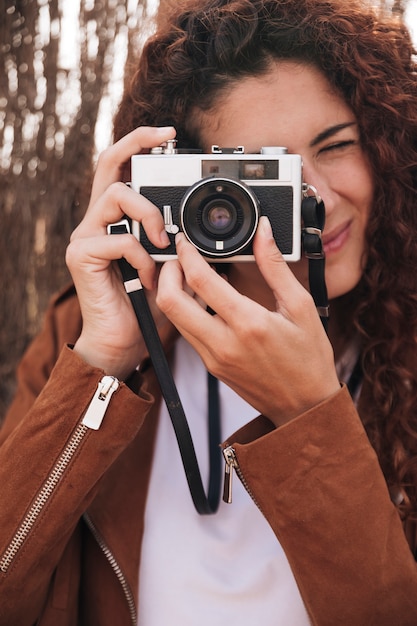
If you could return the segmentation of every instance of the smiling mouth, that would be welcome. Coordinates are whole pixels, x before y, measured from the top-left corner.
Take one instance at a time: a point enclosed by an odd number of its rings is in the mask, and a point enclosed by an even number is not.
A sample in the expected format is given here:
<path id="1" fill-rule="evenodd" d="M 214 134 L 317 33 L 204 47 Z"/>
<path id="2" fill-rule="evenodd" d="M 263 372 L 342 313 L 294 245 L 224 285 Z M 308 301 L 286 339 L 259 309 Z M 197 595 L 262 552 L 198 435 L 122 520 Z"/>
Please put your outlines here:
<path id="1" fill-rule="evenodd" d="M 330 254 L 338 252 L 344 245 L 349 237 L 350 232 L 350 228 L 351 222 L 349 221 L 327 234 L 323 235 L 323 249 L 326 256 Z"/>

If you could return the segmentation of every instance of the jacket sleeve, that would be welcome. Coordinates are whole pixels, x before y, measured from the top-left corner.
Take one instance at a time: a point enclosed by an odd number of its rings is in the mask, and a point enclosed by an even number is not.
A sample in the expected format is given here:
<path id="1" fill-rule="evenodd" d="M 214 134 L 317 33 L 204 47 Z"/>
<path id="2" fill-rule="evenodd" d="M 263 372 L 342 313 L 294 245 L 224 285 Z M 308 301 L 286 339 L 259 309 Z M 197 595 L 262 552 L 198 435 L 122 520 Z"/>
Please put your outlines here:
<path id="1" fill-rule="evenodd" d="M 31 346 L 20 367 L 18 393 L 4 425 L 0 455 L 0 476 L 1 492 L 0 517 L 0 625 L 20 624 L 24 626 L 34 624 L 42 609 L 55 568 L 80 518 L 93 498 L 100 479 L 109 467 L 132 440 L 140 428 L 153 402 L 152 396 L 146 390 L 136 395 L 122 382 L 112 396 L 98 431 L 82 424 L 82 418 L 98 388 L 103 372 L 88 365 L 68 347 L 62 348 L 60 356 L 54 366 L 54 351 L 60 347 L 61 339 L 59 335 L 56 314 L 52 309 L 48 314 L 44 330 Z M 26 575 L 31 571 L 37 575 Z"/>
<path id="2" fill-rule="evenodd" d="M 398 513 L 392 502 L 374 450 L 371 446 L 346 388 L 325 402 L 278 429 L 262 416 L 241 429 L 228 442 L 234 449 L 238 466 L 238 473 L 274 531 L 287 555 L 313 625 L 326 626 L 412 626 L 417 624 L 417 574 L 415 562 L 406 540 Z"/>
<path id="3" fill-rule="evenodd" d="M 17 369 L 17 389 L 12 403 L 8 411 L 0 432 L 0 445 L 26 414 L 45 385 L 63 347 L 67 344 L 74 344 L 81 332 L 82 322 L 80 309 L 74 286 L 70 285 L 53 297 L 45 314 L 41 330 L 28 347 Z"/>

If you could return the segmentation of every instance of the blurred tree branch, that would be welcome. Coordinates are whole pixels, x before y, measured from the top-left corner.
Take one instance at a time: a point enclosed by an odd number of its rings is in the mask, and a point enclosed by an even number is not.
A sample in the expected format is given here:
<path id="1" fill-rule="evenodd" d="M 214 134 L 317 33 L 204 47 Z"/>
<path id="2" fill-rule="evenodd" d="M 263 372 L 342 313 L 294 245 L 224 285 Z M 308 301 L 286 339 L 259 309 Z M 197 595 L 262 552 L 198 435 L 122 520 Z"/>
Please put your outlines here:
<path id="1" fill-rule="evenodd" d="M 61 288 L 70 280 L 64 261 L 65 250 L 70 234 L 86 209 L 95 153 L 95 137 L 101 106 L 109 94 L 116 71 L 123 82 L 124 62 L 128 45 L 132 53 L 136 52 L 151 25 L 148 0 L 79 0 L 79 11 L 70 52 L 78 60 L 72 67 L 64 63 L 63 37 L 65 0 L 0 0 L 0 220 L 0 285 L 2 298 L 0 336 L 0 421 L 14 391 L 14 374 L 17 362 L 29 341 L 39 329 L 43 312 L 52 293 Z"/>

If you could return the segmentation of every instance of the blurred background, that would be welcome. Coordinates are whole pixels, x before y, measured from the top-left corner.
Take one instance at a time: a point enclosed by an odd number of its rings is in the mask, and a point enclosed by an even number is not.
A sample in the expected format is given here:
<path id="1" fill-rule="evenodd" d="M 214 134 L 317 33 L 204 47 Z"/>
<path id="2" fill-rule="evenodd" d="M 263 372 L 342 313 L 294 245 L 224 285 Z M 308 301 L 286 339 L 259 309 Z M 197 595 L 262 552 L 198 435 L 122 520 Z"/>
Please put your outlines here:
<path id="1" fill-rule="evenodd" d="M 50 296 L 71 281 L 64 260 L 66 246 L 72 231 L 79 222 L 87 206 L 94 165 L 99 152 L 111 143 L 112 118 L 130 71 L 126 58 L 134 58 L 170 4 L 176 5 L 174 0 L 0 0 L 0 423 L 14 392 L 16 366 L 29 341 L 38 331 Z M 374 0 L 382 9 L 393 11 L 406 21 L 417 41 L 417 0 Z"/>

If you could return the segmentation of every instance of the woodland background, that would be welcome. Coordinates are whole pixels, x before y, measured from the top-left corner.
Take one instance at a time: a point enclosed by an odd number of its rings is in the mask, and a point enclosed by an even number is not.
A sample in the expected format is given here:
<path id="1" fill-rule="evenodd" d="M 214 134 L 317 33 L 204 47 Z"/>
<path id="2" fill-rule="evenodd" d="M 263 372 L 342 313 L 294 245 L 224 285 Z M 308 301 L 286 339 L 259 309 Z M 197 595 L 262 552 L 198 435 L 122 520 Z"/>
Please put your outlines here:
<path id="1" fill-rule="evenodd" d="M 97 152 L 110 142 L 111 112 L 117 104 L 116 84 L 120 92 L 130 73 L 124 60 L 138 53 L 144 40 L 163 16 L 169 2 L 175 4 L 174 0 L 48 0 L 0 0 L 0 340 L 0 423 L 15 390 L 15 368 L 26 346 L 39 329 L 50 295 L 69 282 L 70 278 L 64 262 L 65 249 L 71 233 L 85 212 Z M 379 0 L 381 5 L 403 15 L 409 0 Z M 69 36 L 65 10 L 76 8 L 76 30 Z M 75 66 L 67 61 L 69 53 L 78 60 Z"/>

